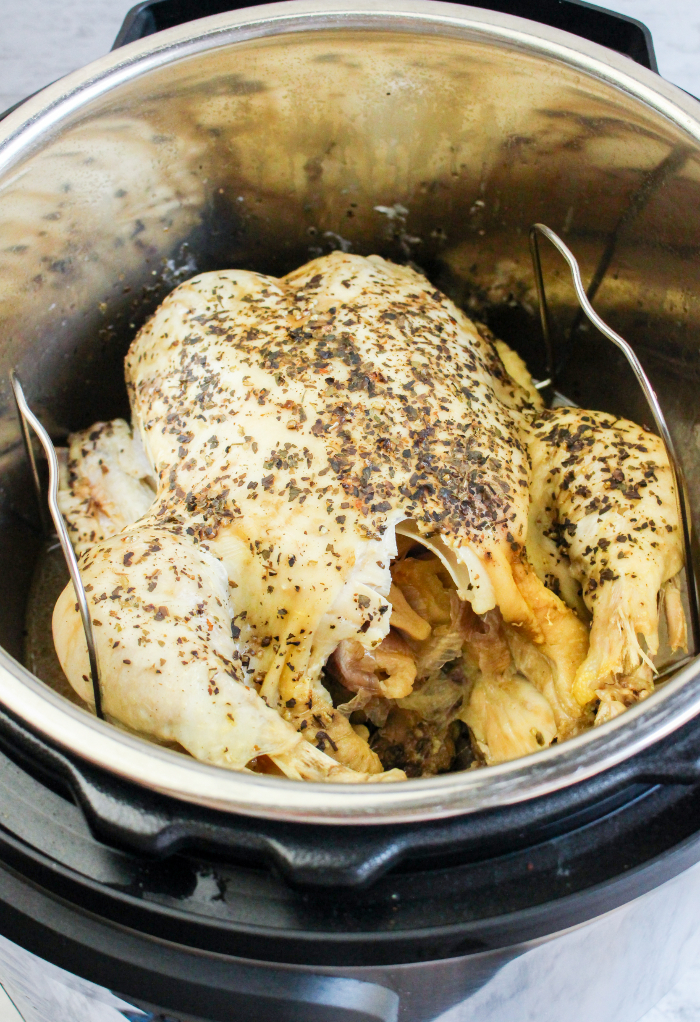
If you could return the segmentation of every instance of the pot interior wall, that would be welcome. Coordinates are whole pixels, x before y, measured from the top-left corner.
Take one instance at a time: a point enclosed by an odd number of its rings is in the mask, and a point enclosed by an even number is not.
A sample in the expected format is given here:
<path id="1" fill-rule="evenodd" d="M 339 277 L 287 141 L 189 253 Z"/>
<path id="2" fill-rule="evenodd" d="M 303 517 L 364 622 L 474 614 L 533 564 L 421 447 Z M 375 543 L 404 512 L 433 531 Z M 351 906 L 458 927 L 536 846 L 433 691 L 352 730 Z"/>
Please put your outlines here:
<path id="1" fill-rule="evenodd" d="M 603 263 L 607 268 L 595 301 L 600 313 L 636 348 L 659 394 L 683 461 L 700 526 L 700 364 L 697 341 L 700 324 L 700 149 L 681 130 L 633 97 L 561 63 L 467 37 L 360 30 L 324 30 L 218 47 L 148 72 L 82 105 L 24 160 L 0 177 L 0 452 L 0 571 L 5 580 L 0 640 L 8 652 L 21 659 L 27 593 L 40 544 L 35 505 L 7 383 L 9 369 L 17 367 L 31 403 L 59 443 L 69 431 L 129 411 L 121 363 L 133 334 L 172 286 L 199 271 L 238 266 L 277 275 L 333 248 L 416 263 L 438 285 L 522 352 L 537 376 L 545 372 L 526 234 L 531 223 L 542 220 L 565 238 L 581 262 L 585 281 Z M 582 404 L 648 421 L 645 405 L 630 372 L 606 342 L 579 328 L 564 342 L 576 308 L 563 264 L 545 249 L 544 262 L 556 323 L 562 369 L 561 389 Z"/>

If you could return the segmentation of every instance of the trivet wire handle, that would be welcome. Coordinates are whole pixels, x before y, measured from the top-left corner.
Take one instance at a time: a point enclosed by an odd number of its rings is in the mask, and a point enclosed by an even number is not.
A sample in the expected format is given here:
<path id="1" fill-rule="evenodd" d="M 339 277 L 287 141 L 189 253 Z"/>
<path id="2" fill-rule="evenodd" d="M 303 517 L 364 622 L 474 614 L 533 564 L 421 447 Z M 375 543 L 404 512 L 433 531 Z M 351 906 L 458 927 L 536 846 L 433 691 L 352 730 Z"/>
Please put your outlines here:
<path id="1" fill-rule="evenodd" d="M 672 473 L 683 532 L 688 596 L 694 650 L 697 651 L 700 632 L 695 576 L 692 567 L 691 525 L 687 489 L 682 468 L 676 454 L 672 438 L 655 391 L 631 346 L 602 320 L 590 303 L 582 281 L 579 265 L 574 255 L 558 235 L 544 224 L 536 223 L 530 227 L 529 241 L 539 305 L 540 316 L 548 363 L 548 371 L 551 382 L 555 382 L 556 369 L 550 319 L 541 264 L 538 234 L 542 234 L 558 250 L 569 266 L 576 295 L 582 311 L 593 325 L 624 354 L 644 394 L 657 429 L 666 448 Z"/>
<path id="2" fill-rule="evenodd" d="M 62 515 L 58 505 L 59 463 L 54 446 L 46 430 L 28 405 L 19 377 L 13 369 L 9 376 L 21 425 L 24 440 L 42 515 L 42 522 L 46 522 L 40 481 L 29 431 L 30 425 L 43 447 L 49 467 L 49 481 L 47 499 L 49 509 L 75 591 L 80 612 L 87 645 L 96 714 L 100 719 L 104 719 L 101 696 L 96 650 L 86 593 L 81 577 L 76 556 Z"/>

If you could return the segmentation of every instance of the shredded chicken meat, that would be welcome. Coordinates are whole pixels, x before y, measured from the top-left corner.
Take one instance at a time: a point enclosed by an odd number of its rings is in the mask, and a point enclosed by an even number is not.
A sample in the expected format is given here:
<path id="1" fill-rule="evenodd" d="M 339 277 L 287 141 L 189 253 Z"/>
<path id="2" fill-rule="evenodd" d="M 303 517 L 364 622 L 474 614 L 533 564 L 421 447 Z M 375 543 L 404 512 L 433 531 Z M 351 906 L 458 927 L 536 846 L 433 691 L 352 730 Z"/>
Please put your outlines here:
<path id="1" fill-rule="evenodd" d="M 680 583 L 683 555 L 671 470 L 660 439 L 630 422 L 575 408 L 545 409 L 522 360 L 414 271 L 374 258 L 333 252 L 280 279 L 244 271 L 206 272 L 175 288 L 134 340 L 125 363 L 133 424 L 118 419 L 73 435 L 62 457 L 60 504 L 76 548 L 93 620 L 105 713 L 112 722 L 229 769 L 282 773 L 297 780 L 389 781 L 493 764 L 530 754 L 613 718 L 651 692 L 661 613 L 665 614 L 670 648 L 686 646 Z M 71 584 L 56 604 L 53 623 L 55 646 L 69 682 L 88 705 L 93 701 L 86 646 Z"/>

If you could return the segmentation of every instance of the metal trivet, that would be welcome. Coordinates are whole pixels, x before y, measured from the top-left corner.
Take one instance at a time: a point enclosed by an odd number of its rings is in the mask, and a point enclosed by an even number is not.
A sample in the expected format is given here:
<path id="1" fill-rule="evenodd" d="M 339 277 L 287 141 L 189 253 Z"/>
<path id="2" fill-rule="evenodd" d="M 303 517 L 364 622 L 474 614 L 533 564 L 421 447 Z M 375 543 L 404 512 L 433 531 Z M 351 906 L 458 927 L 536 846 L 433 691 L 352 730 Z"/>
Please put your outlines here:
<path id="1" fill-rule="evenodd" d="M 685 553 L 686 585 L 693 650 L 697 651 L 700 632 L 698 608 L 698 597 L 692 559 L 690 506 L 684 474 L 676 454 L 672 438 L 656 394 L 634 351 L 628 343 L 605 323 L 593 308 L 582 282 L 579 265 L 574 255 L 558 235 L 544 224 L 536 223 L 530 228 L 529 237 L 533 268 L 537 290 L 542 331 L 546 350 L 548 378 L 537 385 L 537 390 L 556 384 L 556 366 L 549 313 L 542 271 L 538 233 L 547 238 L 567 262 L 580 309 L 597 330 L 623 352 L 642 390 L 660 437 L 665 445 L 673 477 L 680 521 L 682 525 Z M 669 669 L 677 669 L 680 664 L 692 658 L 690 654 L 685 660 L 673 662 Z"/>
<path id="2" fill-rule="evenodd" d="M 52 535 L 43 500 L 41 484 L 30 434 L 29 427 L 34 431 L 42 446 L 48 462 L 49 478 L 47 501 L 56 536 L 60 544 L 70 575 L 76 595 L 86 639 L 95 705 L 95 712 L 99 719 L 104 719 L 102 704 L 96 649 L 85 589 L 79 571 L 78 564 L 58 502 L 59 464 L 54 446 L 46 430 L 28 405 L 18 374 L 13 370 L 9 375 L 19 418 L 26 452 L 37 496 L 42 525 L 47 537 Z"/>

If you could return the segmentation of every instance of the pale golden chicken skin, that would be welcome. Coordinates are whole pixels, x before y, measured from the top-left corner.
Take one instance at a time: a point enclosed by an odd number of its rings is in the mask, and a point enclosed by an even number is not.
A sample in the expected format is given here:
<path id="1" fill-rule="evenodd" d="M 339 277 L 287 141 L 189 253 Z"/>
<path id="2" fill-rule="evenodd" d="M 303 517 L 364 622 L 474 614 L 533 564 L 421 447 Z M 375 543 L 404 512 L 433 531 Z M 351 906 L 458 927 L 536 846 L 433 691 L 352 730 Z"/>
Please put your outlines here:
<path id="1" fill-rule="evenodd" d="M 146 523 L 92 547 L 81 559 L 81 574 L 87 590 L 102 677 L 103 708 L 107 717 L 158 739 L 178 742 L 194 756 L 225 767 L 242 769 L 258 756 L 269 756 L 288 776 L 308 780 L 356 781 L 394 779 L 381 771 L 379 761 L 367 750 L 366 765 L 373 777 L 362 771 L 362 762 L 356 762 L 359 773 L 336 762 L 309 743 L 260 698 L 255 688 L 247 683 L 247 664 L 241 657 L 232 638 L 230 587 L 221 561 L 172 529 Z M 94 702 L 80 617 L 75 613 L 73 587 L 69 584 L 57 602 L 54 614 L 54 632 L 59 657 L 69 678 L 86 703 Z M 356 737 L 340 714 L 335 714 L 343 736 Z"/>
<path id="2" fill-rule="evenodd" d="M 97 423 L 89 429 L 70 435 L 70 448 L 59 451 L 61 479 L 58 497 L 59 507 L 67 523 L 70 536 L 76 552 L 81 553 L 96 542 L 117 534 L 132 524 L 148 511 L 155 497 L 156 484 L 138 437 L 134 438 L 131 428 L 124 420 L 119 419 L 106 423 Z"/>
<path id="3" fill-rule="evenodd" d="M 592 617 L 589 653 L 576 672 L 572 694 L 582 707 L 590 703 L 599 691 L 630 677 L 633 688 L 651 690 L 650 658 L 658 652 L 659 595 L 666 607 L 672 649 L 686 646 L 685 622 L 676 578 L 683 565 L 683 543 L 671 470 L 662 440 L 632 423 L 603 413 L 561 408 L 543 412 L 531 425 L 529 448 L 532 465 L 532 507 L 529 546 L 556 547 L 556 555 L 580 586 L 582 598 Z"/>

